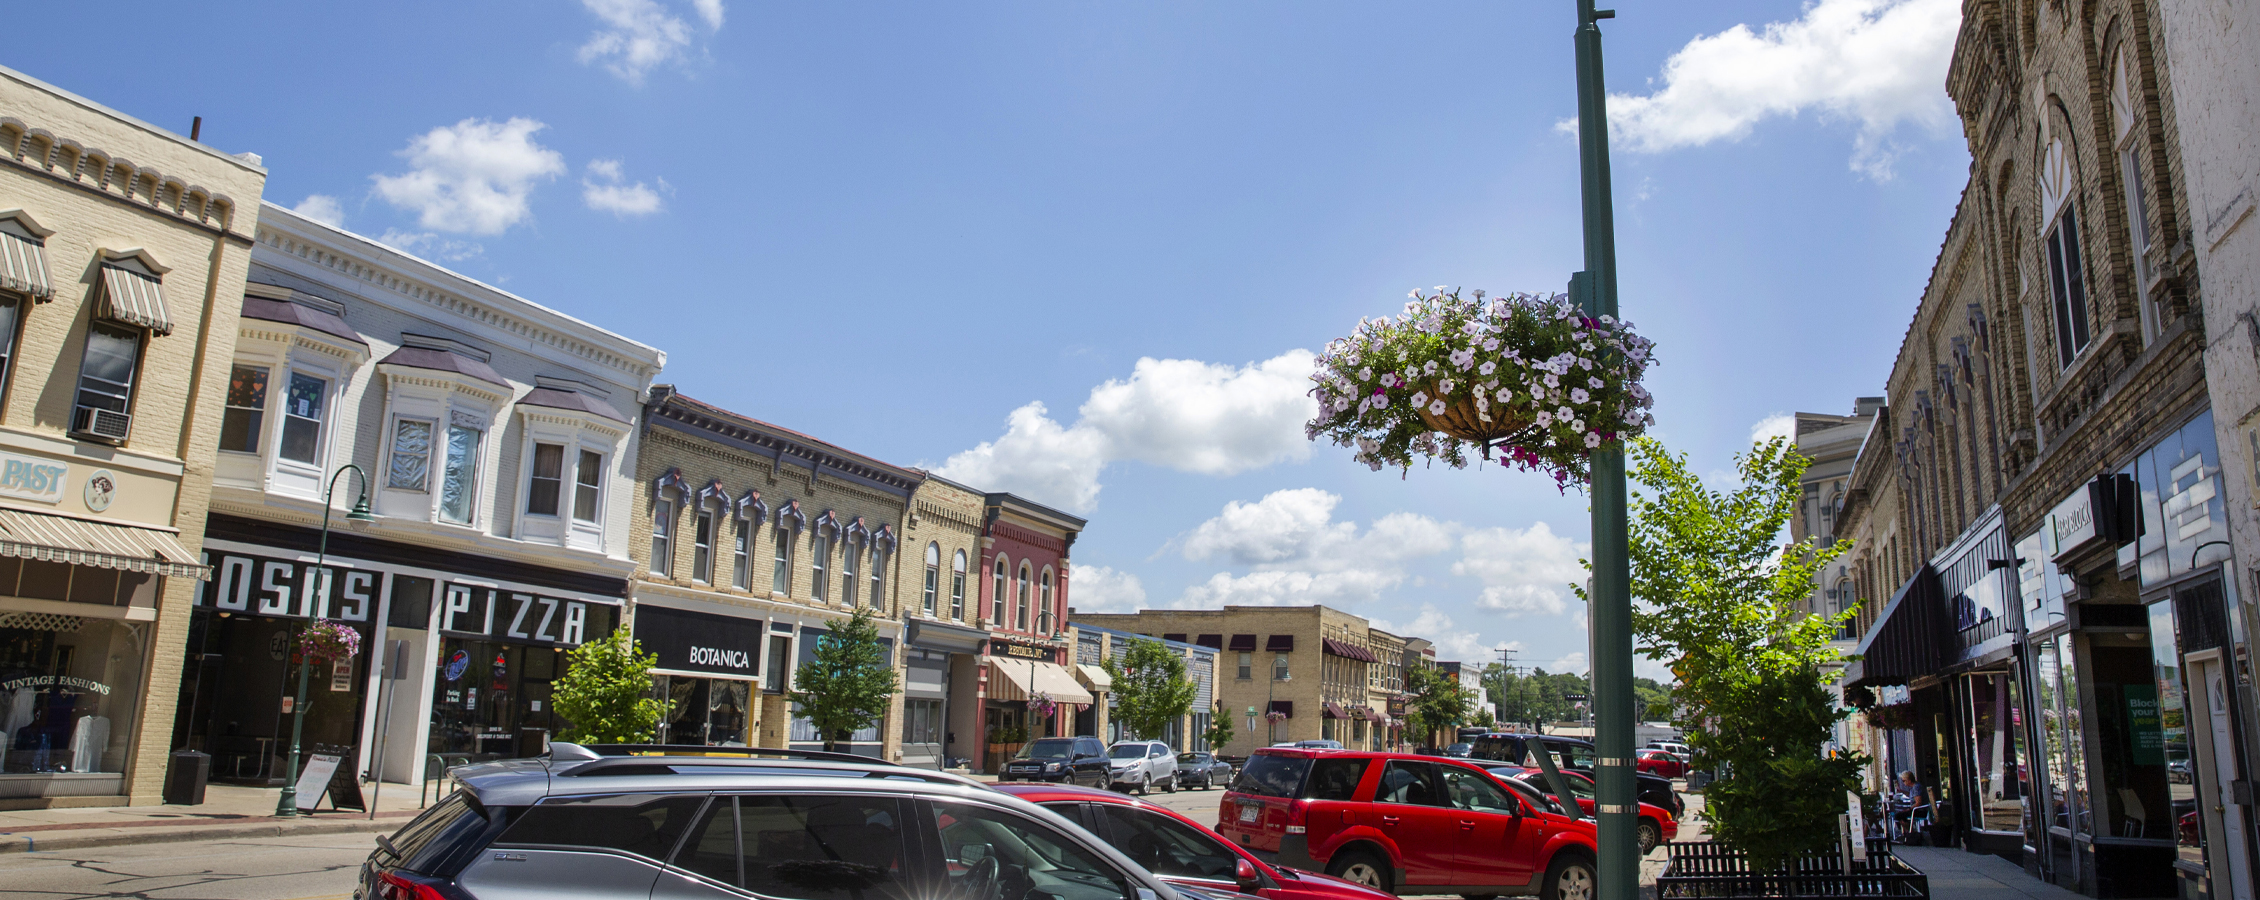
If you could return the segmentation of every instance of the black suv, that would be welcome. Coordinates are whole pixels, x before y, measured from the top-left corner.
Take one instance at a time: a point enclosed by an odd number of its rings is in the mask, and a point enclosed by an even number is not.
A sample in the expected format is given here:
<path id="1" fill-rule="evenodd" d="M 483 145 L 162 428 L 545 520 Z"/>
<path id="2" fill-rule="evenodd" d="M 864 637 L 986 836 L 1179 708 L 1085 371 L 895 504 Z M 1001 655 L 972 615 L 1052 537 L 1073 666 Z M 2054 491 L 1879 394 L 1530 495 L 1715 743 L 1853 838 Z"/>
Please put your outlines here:
<path id="1" fill-rule="evenodd" d="M 554 742 L 548 757 L 481 764 L 453 771 L 456 792 L 380 843 L 362 867 L 355 900 L 529 900 L 553 898 L 840 900 L 1205 900 L 1156 879 L 1112 847 L 1051 812 L 962 777 L 841 754 L 747 749 L 723 758 L 707 747 L 594 747 Z"/>
<path id="2" fill-rule="evenodd" d="M 1553 751 L 1559 767 L 1593 775 L 1597 750 L 1591 742 L 1576 738 L 1516 733 L 1489 733 L 1476 738 L 1469 756 L 1476 760 L 1486 760 L 1535 769 L 1539 767 L 1531 752 L 1540 746 Z M 1673 787 L 1670 779 L 1644 773 L 1637 773 L 1636 797 L 1637 801 L 1670 810 L 1676 818 L 1684 815 L 1684 800 Z"/>
<path id="3" fill-rule="evenodd" d="M 1042 738 L 1027 744 L 1020 753 L 1005 763 L 999 775 L 999 781 L 1037 781 L 1107 787 L 1110 779 L 1108 748 L 1096 738 L 1086 736 Z"/>

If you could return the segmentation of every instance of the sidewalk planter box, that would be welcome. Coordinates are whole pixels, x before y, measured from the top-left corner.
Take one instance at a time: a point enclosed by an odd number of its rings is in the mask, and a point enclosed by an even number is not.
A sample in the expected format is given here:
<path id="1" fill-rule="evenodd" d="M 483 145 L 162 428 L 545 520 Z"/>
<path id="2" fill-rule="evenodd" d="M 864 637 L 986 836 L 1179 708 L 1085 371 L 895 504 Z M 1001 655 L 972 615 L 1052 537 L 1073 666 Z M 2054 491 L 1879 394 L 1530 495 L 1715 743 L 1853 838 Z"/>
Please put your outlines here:
<path id="1" fill-rule="evenodd" d="M 1753 872 L 1745 855 L 1729 846 L 1710 842 L 1677 842 L 1666 845 L 1671 856 L 1666 871 L 1656 880 L 1659 900 L 1740 900 L 1744 898 L 1893 898 L 1897 900 L 1929 900 L 1928 876 L 1890 855 L 1887 848 L 1870 845 L 1868 861 L 1855 861 L 1847 873 L 1843 858 L 1837 853 L 1812 854 L 1798 860 L 1787 872 Z"/>

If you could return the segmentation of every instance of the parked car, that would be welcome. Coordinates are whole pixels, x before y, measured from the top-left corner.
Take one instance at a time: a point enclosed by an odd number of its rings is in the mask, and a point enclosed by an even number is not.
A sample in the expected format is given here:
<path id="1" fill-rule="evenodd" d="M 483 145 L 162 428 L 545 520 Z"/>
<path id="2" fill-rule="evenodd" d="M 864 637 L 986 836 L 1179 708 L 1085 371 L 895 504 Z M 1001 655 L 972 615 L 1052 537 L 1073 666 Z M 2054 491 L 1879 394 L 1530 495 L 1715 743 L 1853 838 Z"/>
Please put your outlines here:
<path id="1" fill-rule="evenodd" d="M 1596 852 L 1593 825 L 1538 808 L 1480 768 L 1461 761 L 1398 753 L 1267 748 L 1253 754 L 1220 805 L 1218 832 L 1282 866 L 1314 869 L 1394 894 L 1538 894 L 1545 900 L 1584 900 L 1593 896 Z"/>
<path id="2" fill-rule="evenodd" d="M 606 756 L 580 745 L 557 742 L 548 757 L 479 764 L 452 771 L 455 792 L 379 843 L 360 869 L 356 900 L 503 900 L 507 898 L 622 896 L 676 900 L 746 896 L 891 900 L 929 896 L 1002 899 L 1011 885 L 1023 896 L 1068 900 L 1180 900 L 1189 896 L 1096 837 L 1050 811 L 959 776 L 839 754 L 749 748 L 743 756 Z"/>
<path id="3" fill-rule="evenodd" d="M 999 781 L 1016 781 L 1020 780 L 1069 783 L 1106 787 L 1109 783 L 1109 755 L 1106 747 L 1097 737 L 1045 737 L 1028 743 L 1020 753 L 1005 763 L 999 775 Z"/>
<path id="4" fill-rule="evenodd" d="M 1638 804 L 1639 817 L 1635 828 L 1641 854 L 1646 855 L 1662 844 L 1676 838 L 1677 830 L 1676 816 L 1665 808 L 1643 802 Z M 1594 784 L 1586 774 L 1574 771 L 1563 771 L 1562 774 L 1581 809 L 1588 815 L 1595 814 Z M 1555 795 L 1543 772 L 1536 770 L 1526 770 L 1513 779 L 1545 793 L 1558 805 L 1560 798 Z"/>
<path id="5" fill-rule="evenodd" d="M 1220 759 L 1205 751 L 1192 751 L 1179 754 L 1177 758 L 1178 777 L 1179 783 L 1188 787 L 1196 783 L 1204 790 L 1221 785 L 1230 785 L 1236 771 L 1230 763 Z"/>
<path id="6" fill-rule="evenodd" d="M 1575 738 L 1522 734 L 1490 734 L 1479 738 L 1471 755 L 1472 760 L 1496 762 L 1519 767 L 1538 768 L 1532 750 L 1541 746 L 1554 751 L 1558 766 L 1564 769 L 1592 773 L 1597 752 L 1590 742 Z M 1670 810 L 1675 817 L 1684 815 L 1684 802 L 1669 778 L 1636 771 L 1638 781 L 1636 791 L 1637 800 Z"/>
<path id="7" fill-rule="evenodd" d="M 1644 749 L 1657 749 L 1673 753 L 1679 756 L 1684 760 L 1693 760 L 1693 753 L 1691 747 L 1685 743 L 1673 741 L 1651 741 Z"/>
<path id="8" fill-rule="evenodd" d="M 1178 784 L 1176 758 L 1167 744 L 1160 741 L 1121 741 L 1110 747 L 1110 775 L 1108 786 L 1120 790 L 1136 790 L 1143 794 L 1158 786 L 1166 792 L 1174 792 Z"/>
<path id="9" fill-rule="evenodd" d="M 2167 765 L 2167 774 L 2169 783 L 2184 784 L 2194 784 L 2194 771 L 2190 760 L 2186 757 L 2170 759 Z"/>
<path id="10" fill-rule="evenodd" d="M 1250 894 L 1269 900 L 1388 900 L 1388 895 L 1342 879 L 1286 867 L 1276 867 L 1180 813 L 1153 803 L 1116 793 L 1075 788 L 1017 784 L 1001 785 L 997 789 L 1047 808 L 1115 846 L 1148 871 L 1177 886 Z"/>
<path id="11" fill-rule="evenodd" d="M 1471 756 L 1473 744 L 1466 742 L 1459 742 L 1446 745 L 1442 751 L 1442 756 L 1457 758 L 1467 758 Z"/>
<path id="12" fill-rule="evenodd" d="M 1688 766 L 1682 757 L 1670 752 L 1656 749 L 1636 751 L 1635 767 L 1637 771 L 1665 778 L 1676 778 L 1684 776 Z"/>

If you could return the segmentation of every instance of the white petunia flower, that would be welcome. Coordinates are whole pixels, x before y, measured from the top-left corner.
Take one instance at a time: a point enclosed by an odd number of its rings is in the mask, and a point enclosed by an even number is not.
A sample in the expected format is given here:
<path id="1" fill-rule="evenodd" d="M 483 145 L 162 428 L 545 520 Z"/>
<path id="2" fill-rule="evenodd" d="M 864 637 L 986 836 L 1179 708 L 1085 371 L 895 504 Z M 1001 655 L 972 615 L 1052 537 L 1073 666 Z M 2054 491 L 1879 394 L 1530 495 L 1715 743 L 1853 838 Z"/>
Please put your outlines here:
<path id="1" fill-rule="evenodd" d="M 1375 409 L 1386 409 L 1389 404 L 1388 398 L 1384 393 L 1371 398 Z"/>
<path id="2" fill-rule="evenodd" d="M 1358 373 L 1358 379 L 1361 381 L 1369 381 L 1373 378 L 1372 368 L 1369 366 L 1360 369 Z"/>
<path id="3" fill-rule="evenodd" d="M 1435 374 L 1438 369 L 1438 363 L 1433 360 L 1428 360 L 1422 368 L 1425 374 L 1431 375 Z"/>
<path id="4" fill-rule="evenodd" d="M 1501 389 L 1496 393 L 1497 401 L 1503 404 L 1511 402 L 1514 395 L 1511 390 Z"/>
<path id="5" fill-rule="evenodd" d="M 1428 395 L 1424 392 L 1416 392 L 1411 399 L 1412 404 L 1416 407 L 1423 406 L 1428 403 Z"/>
<path id="6" fill-rule="evenodd" d="M 1492 361 L 1486 361 L 1477 368 L 1479 375 L 1490 376 L 1496 369 L 1496 363 Z"/>
<path id="7" fill-rule="evenodd" d="M 1544 385 L 1550 388 L 1559 386 L 1560 382 L 1557 375 L 1550 373 L 1543 377 Z"/>
<path id="8" fill-rule="evenodd" d="M 1589 386 L 1597 390 L 1605 387 L 1605 383 L 1600 377 L 1590 377 L 1588 380 Z"/>
<path id="9" fill-rule="evenodd" d="M 1553 424 L 1554 418 L 1552 414 L 1547 412 L 1541 412 L 1536 416 L 1535 423 L 1538 427 L 1543 428 L 1549 427 Z"/>
<path id="10" fill-rule="evenodd" d="M 1579 404 L 1584 404 L 1590 399 L 1590 395 L 1582 388 L 1575 388 L 1570 391 L 1569 395 L 1571 402 Z"/>
<path id="11" fill-rule="evenodd" d="M 1588 433 L 1585 438 L 1585 445 L 1589 448 L 1596 448 L 1601 444 L 1601 439 L 1599 433 Z"/>
<path id="12" fill-rule="evenodd" d="M 1438 387 L 1439 394 L 1448 394 L 1452 393 L 1456 385 L 1455 381 L 1449 378 L 1439 380 Z"/>
<path id="13" fill-rule="evenodd" d="M 1446 409 L 1446 404 L 1440 400 L 1435 400 L 1429 406 L 1429 410 L 1430 414 L 1439 416 L 1443 415 Z"/>

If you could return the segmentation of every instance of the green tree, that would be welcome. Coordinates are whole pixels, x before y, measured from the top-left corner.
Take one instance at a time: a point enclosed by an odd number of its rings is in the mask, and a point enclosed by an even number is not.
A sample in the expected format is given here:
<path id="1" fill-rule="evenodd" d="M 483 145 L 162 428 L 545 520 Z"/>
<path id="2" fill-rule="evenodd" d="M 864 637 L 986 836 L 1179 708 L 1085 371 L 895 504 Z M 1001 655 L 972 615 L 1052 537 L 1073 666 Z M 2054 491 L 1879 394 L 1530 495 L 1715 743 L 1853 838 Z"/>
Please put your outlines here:
<path id="1" fill-rule="evenodd" d="M 1432 666 L 1414 665 L 1407 670 L 1407 689 L 1410 705 L 1408 719 L 1414 734 L 1421 735 L 1424 743 L 1440 732 L 1448 734 L 1443 743 L 1451 743 L 1450 731 L 1468 720 L 1468 704 L 1472 693 L 1457 681 Z"/>
<path id="2" fill-rule="evenodd" d="M 807 717 L 823 739 L 825 750 L 835 750 L 856 731 L 879 721 L 885 714 L 897 686 L 887 647 L 878 636 L 870 608 L 859 608 L 847 621 L 818 638 L 813 659 L 796 670 L 791 696 L 801 715 Z"/>
<path id="3" fill-rule="evenodd" d="M 1204 736 L 1208 746 L 1212 752 L 1221 752 L 1231 741 L 1235 735 L 1231 717 L 1228 711 L 1219 700 L 1215 705 L 1210 726 Z"/>
<path id="4" fill-rule="evenodd" d="M 551 706 L 569 725 L 560 735 L 561 740 L 587 744 L 652 743 L 658 724 L 669 708 L 665 702 L 652 696 L 654 689 L 650 671 L 657 663 L 657 656 L 645 652 L 632 640 L 627 629 L 621 627 L 608 636 L 584 643 L 566 654 L 567 671 L 552 683 Z"/>
<path id="5" fill-rule="evenodd" d="M 1134 640 L 1118 659 L 1103 660 L 1103 666 L 1111 678 L 1115 705 L 1112 717 L 1137 739 L 1156 739 L 1165 734 L 1168 726 L 1190 710 L 1197 687 L 1187 676 L 1186 661 L 1156 640 Z"/>
<path id="6" fill-rule="evenodd" d="M 1668 721 L 1674 713 L 1671 688 L 1652 679 L 1636 676 L 1634 683 L 1636 706 L 1645 721 Z"/>
<path id="7" fill-rule="evenodd" d="M 1670 664 L 1679 681 L 1670 698 L 1678 704 L 1698 766 L 1720 769 L 1725 776 L 1706 790 L 1706 815 L 1716 838 L 1736 846 L 1762 867 L 1778 868 L 1802 852 L 1832 846 L 1847 790 L 1855 788 L 1861 760 L 1855 753 L 1829 758 L 1822 753 L 1831 725 L 1849 713 L 1832 703 L 1823 666 L 1837 657 L 1828 641 L 1845 617 L 1806 616 L 1801 608 L 1818 572 L 1846 549 L 1847 544 L 1781 546 L 1779 540 L 1802 498 L 1800 478 L 1809 461 L 1777 437 L 1735 457 L 1739 485 L 1716 490 L 1656 440 L 1643 438 L 1630 445 L 1634 492 L 1629 536 L 1634 627 L 1639 653 Z"/>

